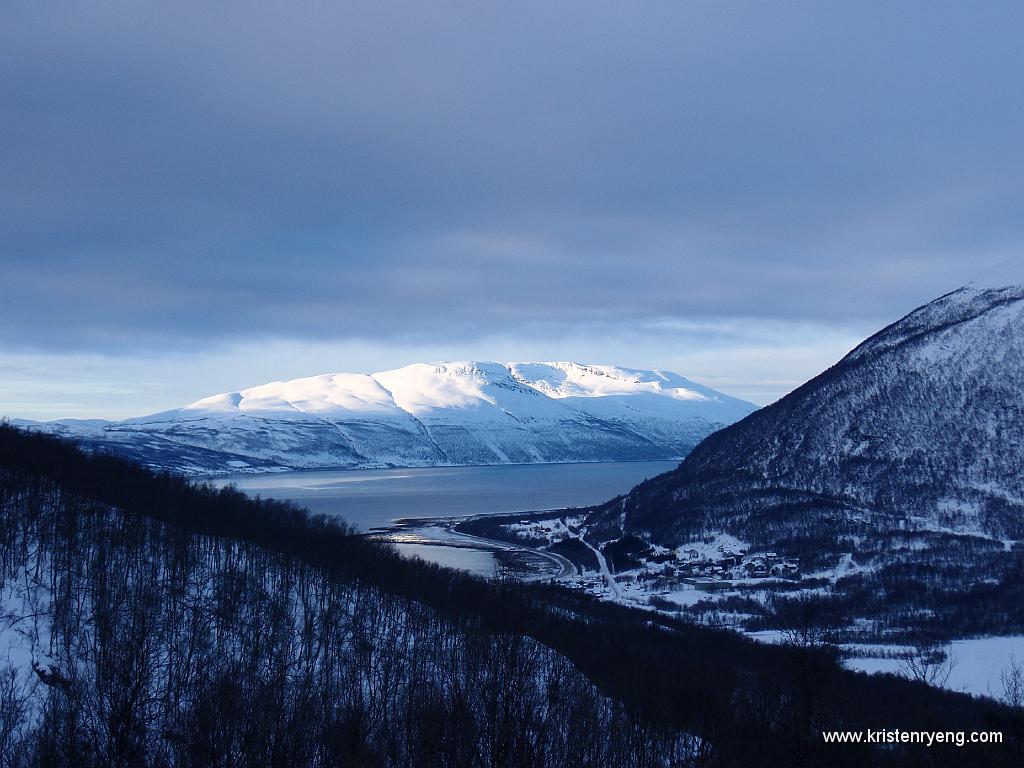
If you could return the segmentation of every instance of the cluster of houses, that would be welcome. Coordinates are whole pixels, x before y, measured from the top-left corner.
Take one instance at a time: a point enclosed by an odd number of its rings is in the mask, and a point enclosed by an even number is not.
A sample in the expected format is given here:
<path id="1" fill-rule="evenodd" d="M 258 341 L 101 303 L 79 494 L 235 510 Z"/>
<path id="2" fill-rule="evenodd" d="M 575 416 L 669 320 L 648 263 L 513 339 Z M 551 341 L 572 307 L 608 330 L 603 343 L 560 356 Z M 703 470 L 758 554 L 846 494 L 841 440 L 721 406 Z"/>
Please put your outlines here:
<path id="1" fill-rule="evenodd" d="M 743 550 L 732 551 L 723 549 L 717 557 L 712 558 L 704 557 L 697 549 L 681 550 L 677 555 L 678 565 L 674 566 L 675 575 L 685 582 L 708 588 L 710 583 L 716 583 L 719 588 L 729 587 L 729 581 L 774 577 L 799 579 L 800 575 L 800 563 L 797 557 L 783 557 L 774 552 L 747 553 Z"/>
<path id="2" fill-rule="evenodd" d="M 652 547 L 638 540 L 632 555 L 636 564 L 634 568 L 619 562 L 622 572 L 615 580 L 628 584 L 646 584 L 646 589 L 671 589 L 682 582 L 707 591 L 730 589 L 734 583 L 757 579 L 776 578 L 799 580 L 801 576 L 799 557 L 783 556 L 771 551 L 754 552 L 719 544 L 715 553 L 706 546 L 701 550 L 684 546 L 674 550 Z M 561 540 L 564 536 L 564 528 L 575 522 L 563 520 L 552 525 L 546 520 L 537 521 L 526 518 L 513 525 L 516 535 L 542 540 Z M 604 577 L 581 573 L 576 583 L 577 588 L 599 594 L 605 588 Z M 609 554 L 609 561 L 613 563 L 613 556 Z"/>
<path id="3" fill-rule="evenodd" d="M 613 578 L 622 585 L 626 593 L 635 585 L 642 594 L 660 591 L 663 596 L 683 583 L 708 592 L 732 589 L 738 583 L 758 579 L 778 578 L 797 580 L 801 578 L 800 561 L 798 557 L 782 556 L 775 552 L 750 552 L 740 549 L 734 551 L 721 546 L 717 553 L 711 554 L 694 549 L 684 548 L 645 553 L 646 567 L 626 570 Z M 607 586 L 604 576 L 584 571 L 574 583 L 575 588 L 597 595 L 603 595 Z"/>

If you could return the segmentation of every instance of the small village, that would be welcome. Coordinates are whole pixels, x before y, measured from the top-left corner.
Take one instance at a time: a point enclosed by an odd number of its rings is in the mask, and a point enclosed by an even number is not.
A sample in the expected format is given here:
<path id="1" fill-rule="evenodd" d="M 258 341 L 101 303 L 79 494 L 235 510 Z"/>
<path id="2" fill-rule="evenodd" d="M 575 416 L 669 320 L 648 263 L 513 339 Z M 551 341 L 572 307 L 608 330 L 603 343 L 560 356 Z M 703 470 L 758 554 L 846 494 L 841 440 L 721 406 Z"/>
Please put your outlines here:
<path id="1" fill-rule="evenodd" d="M 596 594 L 604 591 L 610 576 L 619 587 L 647 592 L 662 592 L 676 590 L 685 585 L 706 592 L 724 591 L 746 584 L 782 579 L 798 582 L 802 577 L 800 559 L 773 551 L 751 551 L 734 537 L 722 535 L 711 541 L 691 544 L 672 549 L 654 545 L 633 536 L 631 545 L 604 547 L 602 553 L 587 545 L 596 555 L 600 554 L 606 561 L 607 573 L 601 568 L 595 573 L 586 566 L 573 581 L 576 586 Z M 557 551 L 559 544 L 575 538 L 584 544 L 579 526 L 583 518 L 563 518 L 552 520 L 521 519 L 516 523 L 503 525 L 507 532 L 536 546 L 542 542 L 552 551 Z"/>
<path id="2" fill-rule="evenodd" d="M 689 549 L 682 552 L 686 559 L 678 566 L 674 567 L 674 575 L 681 578 L 683 582 L 695 585 L 699 588 L 712 589 L 728 588 L 733 581 L 741 581 L 753 579 L 774 578 L 800 579 L 800 558 L 781 556 L 775 552 L 760 552 L 748 553 L 743 550 L 733 551 L 725 550 L 715 559 L 704 558 L 696 549 Z"/>
<path id="3" fill-rule="evenodd" d="M 771 591 L 773 583 L 779 586 L 781 581 L 799 581 L 801 577 L 799 558 L 783 556 L 776 552 L 748 552 L 729 549 L 707 556 L 694 549 L 681 548 L 657 555 L 629 569 L 605 572 L 587 570 L 566 582 L 568 586 L 604 599 L 614 599 L 640 605 L 648 605 L 673 612 L 684 606 L 692 605 L 715 594 L 725 596 L 737 588 L 758 586 Z"/>

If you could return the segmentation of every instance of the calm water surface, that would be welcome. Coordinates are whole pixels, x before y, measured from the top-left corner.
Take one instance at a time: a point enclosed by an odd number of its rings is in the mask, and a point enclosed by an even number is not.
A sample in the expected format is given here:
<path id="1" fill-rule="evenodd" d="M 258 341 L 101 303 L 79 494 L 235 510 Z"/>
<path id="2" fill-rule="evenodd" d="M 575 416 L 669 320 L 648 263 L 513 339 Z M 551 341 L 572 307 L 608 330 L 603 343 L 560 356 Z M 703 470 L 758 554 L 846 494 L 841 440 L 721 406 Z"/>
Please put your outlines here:
<path id="1" fill-rule="evenodd" d="M 396 518 L 449 517 L 538 510 L 597 504 L 627 491 L 641 481 L 674 468 L 679 462 L 619 462 L 590 464 L 563 464 L 298 472 L 214 477 L 217 486 L 232 483 L 247 494 L 290 500 L 315 512 L 340 516 L 363 531 L 390 526 Z M 425 544 L 401 544 L 402 553 L 485 574 L 493 570 L 493 560 L 488 552 Z"/>
<path id="2" fill-rule="evenodd" d="M 298 472 L 217 477 L 214 481 L 219 485 L 234 484 L 247 494 L 291 500 L 317 513 L 339 515 L 363 531 L 387 526 L 399 518 L 448 517 L 537 510 L 597 504 L 627 491 L 641 481 L 674 468 L 679 462 L 618 462 L 614 463 L 527 465 Z"/>

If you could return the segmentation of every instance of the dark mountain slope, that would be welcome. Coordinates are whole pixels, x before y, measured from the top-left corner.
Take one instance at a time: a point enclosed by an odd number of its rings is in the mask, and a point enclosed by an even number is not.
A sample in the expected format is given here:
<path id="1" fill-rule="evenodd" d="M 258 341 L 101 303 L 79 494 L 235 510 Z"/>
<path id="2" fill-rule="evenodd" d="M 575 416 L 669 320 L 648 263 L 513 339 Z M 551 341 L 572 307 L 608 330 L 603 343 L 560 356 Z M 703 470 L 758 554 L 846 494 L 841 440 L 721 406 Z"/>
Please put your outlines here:
<path id="1" fill-rule="evenodd" d="M 954 532 L 1008 540 L 1024 537 L 1024 286 L 969 286 L 940 297 L 869 338 L 837 364 L 776 403 L 706 438 L 677 469 L 645 483 L 591 515 L 591 533 L 605 539 L 626 532 L 640 533 L 665 544 L 678 544 L 720 530 L 756 544 L 841 535 L 869 530 L 924 530 Z"/>

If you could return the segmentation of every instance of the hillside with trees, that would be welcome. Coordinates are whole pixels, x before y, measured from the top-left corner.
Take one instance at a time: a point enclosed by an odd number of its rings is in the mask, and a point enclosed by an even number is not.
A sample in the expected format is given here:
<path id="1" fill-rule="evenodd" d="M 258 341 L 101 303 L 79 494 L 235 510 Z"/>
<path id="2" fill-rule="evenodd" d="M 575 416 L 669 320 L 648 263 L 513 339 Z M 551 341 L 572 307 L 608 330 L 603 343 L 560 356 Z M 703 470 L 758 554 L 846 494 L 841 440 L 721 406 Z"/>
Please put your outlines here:
<path id="1" fill-rule="evenodd" d="M 294 506 L 200 486 L 105 455 L 87 456 L 57 439 L 1 427 L 0 437 L 0 640 L 0 763 L 4 766 L 519 766 L 962 765 L 959 749 L 825 745 L 820 730 L 878 728 L 1004 731 L 1006 744 L 971 747 L 971 757 L 994 767 L 1020 764 L 1024 723 L 1020 709 L 936 690 L 912 681 L 855 674 L 841 669 L 827 648 L 810 643 L 764 648 L 736 636 L 594 601 L 550 586 L 487 582 L 411 560 L 355 535 L 342 522 L 312 516 Z"/>

